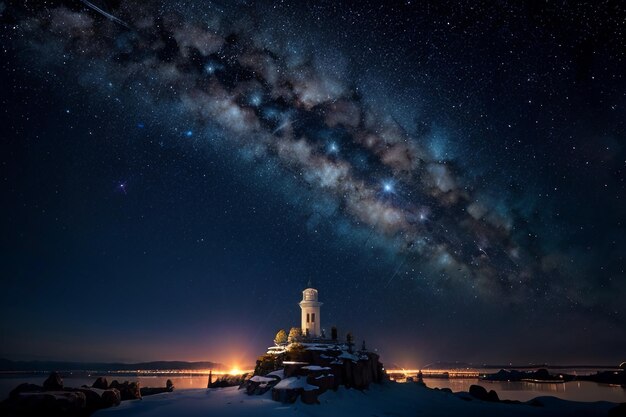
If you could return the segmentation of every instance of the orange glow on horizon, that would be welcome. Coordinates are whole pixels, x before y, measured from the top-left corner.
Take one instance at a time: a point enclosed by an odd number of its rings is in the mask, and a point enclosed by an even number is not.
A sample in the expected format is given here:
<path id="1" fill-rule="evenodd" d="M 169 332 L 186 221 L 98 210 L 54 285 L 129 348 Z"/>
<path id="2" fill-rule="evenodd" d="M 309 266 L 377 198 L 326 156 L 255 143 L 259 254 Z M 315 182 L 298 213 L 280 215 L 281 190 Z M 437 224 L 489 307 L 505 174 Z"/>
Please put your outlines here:
<path id="1" fill-rule="evenodd" d="M 228 373 L 231 375 L 240 375 L 246 373 L 246 372 L 240 369 L 236 366 L 232 367 Z"/>

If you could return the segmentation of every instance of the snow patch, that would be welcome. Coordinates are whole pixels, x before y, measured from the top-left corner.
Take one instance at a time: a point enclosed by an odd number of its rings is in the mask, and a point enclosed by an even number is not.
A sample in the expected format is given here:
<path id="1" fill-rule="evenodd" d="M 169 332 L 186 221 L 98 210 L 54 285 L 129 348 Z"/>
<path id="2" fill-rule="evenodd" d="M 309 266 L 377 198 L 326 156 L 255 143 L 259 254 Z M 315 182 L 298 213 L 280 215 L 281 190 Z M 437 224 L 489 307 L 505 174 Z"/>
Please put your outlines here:
<path id="1" fill-rule="evenodd" d="M 252 377 L 249 379 L 254 382 L 265 383 L 272 382 L 276 380 L 275 378 L 270 378 L 256 375 Z"/>
<path id="2" fill-rule="evenodd" d="M 328 367 L 323 367 L 316 365 L 310 365 L 308 366 L 303 366 L 302 369 L 308 369 L 306 370 L 316 371 L 328 370 L 332 369 Z"/>
<path id="3" fill-rule="evenodd" d="M 289 377 L 279 382 L 274 388 L 277 389 L 298 389 L 302 388 L 306 391 L 310 391 L 318 389 L 318 387 L 311 385 L 306 382 L 306 378 L 293 377 Z"/>

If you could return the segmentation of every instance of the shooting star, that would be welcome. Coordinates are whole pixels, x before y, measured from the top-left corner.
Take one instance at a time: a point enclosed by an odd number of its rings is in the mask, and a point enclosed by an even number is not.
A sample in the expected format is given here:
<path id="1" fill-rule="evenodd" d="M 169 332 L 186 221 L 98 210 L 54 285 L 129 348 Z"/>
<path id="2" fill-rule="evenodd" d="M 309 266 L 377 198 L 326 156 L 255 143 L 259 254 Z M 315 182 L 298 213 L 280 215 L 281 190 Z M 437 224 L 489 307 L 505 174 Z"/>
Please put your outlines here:
<path id="1" fill-rule="evenodd" d="M 83 4 L 84 4 L 93 10 L 99 13 L 109 19 L 129 29 L 131 29 L 129 25 L 125 22 L 113 15 L 107 12 L 89 1 L 85 0 L 81 0 Z"/>

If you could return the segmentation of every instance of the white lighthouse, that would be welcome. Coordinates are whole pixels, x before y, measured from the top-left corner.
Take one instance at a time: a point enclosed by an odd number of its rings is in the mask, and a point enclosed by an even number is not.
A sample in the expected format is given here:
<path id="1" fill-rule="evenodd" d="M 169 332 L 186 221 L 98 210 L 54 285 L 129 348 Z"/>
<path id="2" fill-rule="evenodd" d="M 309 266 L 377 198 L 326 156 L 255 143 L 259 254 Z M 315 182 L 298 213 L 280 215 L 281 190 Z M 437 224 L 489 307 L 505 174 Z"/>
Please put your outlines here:
<path id="1" fill-rule="evenodd" d="M 320 312 L 320 308 L 323 303 L 318 301 L 318 290 L 311 287 L 311 283 L 309 281 L 309 287 L 304 290 L 302 300 L 299 304 L 301 308 L 301 324 L 303 336 L 314 337 L 321 337 Z"/>

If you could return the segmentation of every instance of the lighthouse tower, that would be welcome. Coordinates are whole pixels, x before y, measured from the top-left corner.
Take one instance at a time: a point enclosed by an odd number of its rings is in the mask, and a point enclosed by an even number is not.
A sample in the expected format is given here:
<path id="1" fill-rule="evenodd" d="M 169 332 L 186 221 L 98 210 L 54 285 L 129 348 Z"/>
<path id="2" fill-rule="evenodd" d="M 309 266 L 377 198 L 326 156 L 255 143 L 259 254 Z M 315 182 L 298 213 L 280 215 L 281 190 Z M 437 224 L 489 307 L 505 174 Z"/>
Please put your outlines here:
<path id="1" fill-rule="evenodd" d="M 303 296 L 302 300 L 299 304 L 301 309 L 301 324 L 303 336 L 316 337 L 321 337 L 320 312 L 320 308 L 323 303 L 318 301 L 318 290 L 311 287 L 311 283 L 309 280 L 309 286 L 303 292 Z"/>

